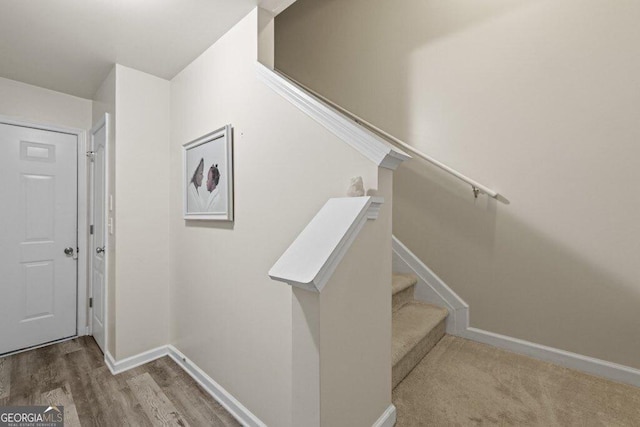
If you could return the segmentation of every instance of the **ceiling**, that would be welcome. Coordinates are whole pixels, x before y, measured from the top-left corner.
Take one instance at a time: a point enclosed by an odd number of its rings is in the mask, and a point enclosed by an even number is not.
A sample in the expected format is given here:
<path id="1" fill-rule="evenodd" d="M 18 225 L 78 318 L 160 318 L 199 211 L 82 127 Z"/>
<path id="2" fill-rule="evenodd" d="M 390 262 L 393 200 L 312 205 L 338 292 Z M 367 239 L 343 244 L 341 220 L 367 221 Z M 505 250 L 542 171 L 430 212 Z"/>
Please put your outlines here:
<path id="1" fill-rule="evenodd" d="M 116 62 L 120 64 L 170 80 L 256 6 L 259 0 L 0 0 L 0 76 L 81 97 L 91 99 Z"/>

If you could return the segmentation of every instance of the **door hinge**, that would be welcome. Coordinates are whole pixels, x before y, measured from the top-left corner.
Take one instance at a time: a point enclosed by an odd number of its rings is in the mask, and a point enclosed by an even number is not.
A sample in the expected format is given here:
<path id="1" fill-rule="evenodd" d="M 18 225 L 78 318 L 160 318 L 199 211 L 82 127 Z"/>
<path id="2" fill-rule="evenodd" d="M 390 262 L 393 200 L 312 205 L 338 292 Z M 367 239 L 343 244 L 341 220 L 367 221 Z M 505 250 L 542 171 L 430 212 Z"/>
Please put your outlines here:
<path id="1" fill-rule="evenodd" d="M 92 162 L 96 161 L 95 160 L 95 154 L 97 154 L 93 151 L 87 151 L 86 154 L 87 158 Z"/>
<path id="2" fill-rule="evenodd" d="M 92 308 L 93 306 L 93 298 L 90 298 L 89 301 L 89 308 Z"/>
<path id="3" fill-rule="evenodd" d="M 90 235 L 93 235 L 94 233 L 94 225 L 90 225 L 90 229 L 89 231 Z"/>

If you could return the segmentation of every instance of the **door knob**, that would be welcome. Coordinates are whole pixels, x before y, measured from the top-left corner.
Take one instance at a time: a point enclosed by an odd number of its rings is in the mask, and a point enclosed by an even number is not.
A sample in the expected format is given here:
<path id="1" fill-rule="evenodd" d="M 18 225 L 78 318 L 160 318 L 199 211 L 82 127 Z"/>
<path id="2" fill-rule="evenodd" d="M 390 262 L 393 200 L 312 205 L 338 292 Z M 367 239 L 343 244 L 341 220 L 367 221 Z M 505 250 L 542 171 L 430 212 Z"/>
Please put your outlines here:
<path id="1" fill-rule="evenodd" d="M 68 247 L 64 249 L 64 253 L 68 256 L 72 256 L 74 253 L 74 249 L 72 247 Z"/>
<path id="2" fill-rule="evenodd" d="M 105 248 L 103 247 L 97 247 L 96 249 L 96 253 L 99 254 L 103 253 L 105 252 Z"/>

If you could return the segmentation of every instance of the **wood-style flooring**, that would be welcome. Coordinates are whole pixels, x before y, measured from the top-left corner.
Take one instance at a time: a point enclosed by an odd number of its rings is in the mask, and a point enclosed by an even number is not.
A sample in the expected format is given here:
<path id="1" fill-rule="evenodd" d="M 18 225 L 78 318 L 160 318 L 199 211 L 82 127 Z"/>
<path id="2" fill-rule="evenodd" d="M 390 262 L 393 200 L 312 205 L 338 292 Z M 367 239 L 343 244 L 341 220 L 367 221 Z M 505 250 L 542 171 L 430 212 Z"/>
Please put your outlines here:
<path id="1" fill-rule="evenodd" d="M 0 406 L 13 405 L 65 405 L 65 426 L 208 426 L 240 426 L 237 421 L 170 358 L 165 357 L 114 376 L 110 372 L 97 345 L 91 337 L 81 337 L 73 340 L 5 357 L 0 359 Z"/>

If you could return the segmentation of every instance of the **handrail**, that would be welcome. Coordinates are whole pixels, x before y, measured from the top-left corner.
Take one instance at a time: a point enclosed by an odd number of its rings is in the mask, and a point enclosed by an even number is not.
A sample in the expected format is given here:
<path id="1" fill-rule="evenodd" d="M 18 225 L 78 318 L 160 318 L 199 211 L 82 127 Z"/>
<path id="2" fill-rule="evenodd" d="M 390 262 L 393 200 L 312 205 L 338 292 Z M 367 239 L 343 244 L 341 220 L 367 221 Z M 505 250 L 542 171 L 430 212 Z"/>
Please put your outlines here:
<path id="1" fill-rule="evenodd" d="M 281 74 L 276 72 L 271 68 L 257 62 L 256 69 L 258 78 L 275 92 L 328 130 L 378 166 L 389 169 L 394 170 L 403 162 L 412 157 L 373 131 L 355 122 L 348 116 L 342 113 Z"/>
<path id="2" fill-rule="evenodd" d="M 470 178 L 450 167 L 435 159 L 379 128 L 346 109 L 338 105 L 322 95 L 279 70 L 275 69 L 274 71 L 284 78 L 294 83 L 348 117 L 357 123 L 382 137 L 386 140 L 409 151 L 417 156 L 463 181 L 471 186 L 475 199 L 480 192 L 488 196 L 509 205 L 509 201 L 504 196 L 482 184 Z"/>

